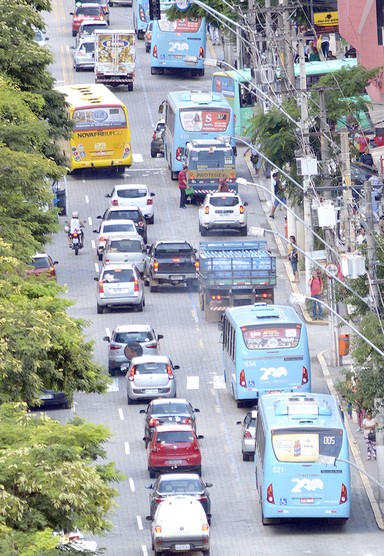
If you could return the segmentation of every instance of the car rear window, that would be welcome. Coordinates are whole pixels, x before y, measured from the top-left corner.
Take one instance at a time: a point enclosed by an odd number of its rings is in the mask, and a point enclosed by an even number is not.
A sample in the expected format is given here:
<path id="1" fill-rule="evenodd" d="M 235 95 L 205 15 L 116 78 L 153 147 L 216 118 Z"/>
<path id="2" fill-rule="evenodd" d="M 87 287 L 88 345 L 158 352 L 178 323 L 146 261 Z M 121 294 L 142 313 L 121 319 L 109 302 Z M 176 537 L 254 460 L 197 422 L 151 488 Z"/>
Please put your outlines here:
<path id="1" fill-rule="evenodd" d="M 167 403 L 163 404 L 156 404 L 153 408 L 152 414 L 155 415 L 167 415 L 165 414 L 173 415 L 177 415 L 189 413 L 189 410 L 185 405 L 181 404 L 174 404 Z"/>
<path id="2" fill-rule="evenodd" d="M 105 224 L 102 229 L 102 233 L 127 232 L 136 232 L 136 227 L 132 224 L 111 224 L 113 225 Z"/>
<path id="3" fill-rule="evenodd" d="M 130 220 L 137 221 L 141 218 L 139 212 L 136 210 L 122 210 L 120 211 L 109 211 L 106 218 L 108 220 L 117 219 L 115 220 L 121 219 L 125 219 Z"/>
<path id="4" fill-rule="evenodd" d="M 114 341 L 118 343 L 122 343 L 135 342 L 141 343 L 148 342 L 154 339 L 152 332 L 126 332 L 124 333 L 119 333 L 115 335 Z"/>
<path id="5" fill-rule="evenodd" d="M 164 363 L 143 363 L 135 365 L 135 373 L 138 374 L 142 375 L 147 374 L 167 374 L 167 372 L 166 367 Z"/>
<path id="6" fill-rule="evenodd" d="M 182 493 L 186 492 L 193 493 L 197 492 L 198 493 L 202 491 L 201 483 L 197 480 L 186 480 L 177 480 L 173 481 L 165 480 L 160 483 L 158 491 L 161 493 Z"/>
<path id="7" fill-rule="evenodd" d="M 123 252 L 138 253 L 142 252 L 142 244 L 140 240 L 128 239 L 122 240 L 111 240 L 109 248 L 110 252 Z"/>
<path id="8" fill-rule="evenodd" d="M 116 191 L 116 195 L 121 198 L 129 199 L 136 198 L 141 198 L 146 196 L 147 194 L 147 189 L 143 188 L 139 188 L 141 189 L 134 189 L 118 190 Z"/>
<path id="9" fill-rule="evenodd" d="M 193 436 L 192 432 L 188 431 L 170 431 L 168 432 L 158 432 L 156 436 L 156 443 L 170 444 L 179 443 L 189 443 L 193 441 Z"/>
<path id="10" fill-rule="evenodd" d="M 86 53 L 93 53 L 94 51 L 95 46 L 93 42 L 86 42 L 81 45 L 80 50 L 85 50 Z"/>
<path id="11" fill-rule="evenodd" d="M 211 197 L 210 200 L 210 204 L 215 207 L 233 207 L 238 205 L 239 201 L 238 197 L 226 196 L 222 196 L 224 197 Z"/>
<path id="12" fill-rule="evenodd" d="M 48 258 L 44 257 L 38 257 L 40 258 L 33 259 L 31 263 L 31 267 L 32 266 L 36 269 L 49 268 L 50 264 Z"/>
<path id="13" fill-rule="evenodd" d="M 156 247 L 156 255 L 160 255 L 164 254 L 168 255 L 171 254 L 175 255 L 180 254 L 187 254 L 191 253 L 192 249 L 191 246 L 185 243 L 173 243 L 171 244 L 161 244 Z"/>
<path id="14" fill-rule="evenodd" d="M 131 269 L 108 269 L 102 272 L 101 281 L 108 283 L 130 282 L 135 280 L 135 275 Z"/>
<path id="15" fill-rule="evenodd" d="M 77 16 L 81 15 L 92 16 L 99 16 L 100 14 L 100 8 L 92 7 L 80 7 L 76 9 L 76 14 Z"/>

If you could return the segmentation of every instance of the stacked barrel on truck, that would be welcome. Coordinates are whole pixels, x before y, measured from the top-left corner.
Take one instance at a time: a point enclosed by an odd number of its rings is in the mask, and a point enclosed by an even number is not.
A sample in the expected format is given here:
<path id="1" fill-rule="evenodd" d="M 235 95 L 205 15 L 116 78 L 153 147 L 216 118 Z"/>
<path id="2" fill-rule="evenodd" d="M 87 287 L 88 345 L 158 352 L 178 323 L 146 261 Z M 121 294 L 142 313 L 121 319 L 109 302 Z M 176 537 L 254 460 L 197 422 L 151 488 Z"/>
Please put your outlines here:
<path id="1" fill-rule="evenodd" d="M 226 308 L 253 304 L 262 301 L 273 305 L 274 299 L 274 288 L 276 284 L 276 259 L 267 249 L 266 241 L 251 241 L 213 242 L 201 242 L 199 250 L 199 289 L 200 307 L 204 312 L 206 322 L 212 322 L 219 321 Z"/>

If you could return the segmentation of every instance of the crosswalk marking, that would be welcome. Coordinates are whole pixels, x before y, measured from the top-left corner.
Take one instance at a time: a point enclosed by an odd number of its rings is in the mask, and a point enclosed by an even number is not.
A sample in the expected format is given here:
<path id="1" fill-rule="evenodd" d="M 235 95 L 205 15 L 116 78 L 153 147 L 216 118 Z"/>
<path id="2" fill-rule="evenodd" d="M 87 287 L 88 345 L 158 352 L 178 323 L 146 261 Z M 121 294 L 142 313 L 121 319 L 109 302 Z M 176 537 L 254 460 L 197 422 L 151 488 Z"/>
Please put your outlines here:
<path id="1" fill-rule="evenodd" d="M 108 386 L 108 392 L 118 392 L 119 390 L 119 383 L 117 378 L 113 378 L 111 383 Z"/>
<path id="2" fill-rule="evenodd" d="M 143 162 L 143 158 L 142 154 L 138 153 L 134 153 L 133 152 L 132 157 L 133 162 L 138 163 Z"/>
<path id="3" fill-rule="evenodd" d="M 219 375 L 215 375 L 213 378 L 213 388 L 216 389 L 225 389 L 226 387 L 226 385 L 223 377 Z"/>
<path id="4" fill-rule="evenodd" d="M 190 390 L 195 390 L 199 389 L 199 376 L 187 376 L 187 389 Z"/>

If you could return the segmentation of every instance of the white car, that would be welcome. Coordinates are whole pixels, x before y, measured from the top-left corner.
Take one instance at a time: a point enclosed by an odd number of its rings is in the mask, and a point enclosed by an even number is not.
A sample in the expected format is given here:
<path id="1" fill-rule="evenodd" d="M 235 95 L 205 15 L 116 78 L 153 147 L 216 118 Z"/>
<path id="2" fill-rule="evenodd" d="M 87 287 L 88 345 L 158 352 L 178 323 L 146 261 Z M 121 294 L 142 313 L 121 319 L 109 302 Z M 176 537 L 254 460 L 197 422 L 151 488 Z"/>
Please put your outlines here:
<path id="1" fill-rule="evenodd" d="M 199 230 L 202 236 L 206 236 L 209 230 L 223 230 L 230 229 L 239 231 L 241 235 L 247 236 L 247 213 L 245 208 L 249 203 L 243 202 L 239 194 L 233 193 L 222 193 L 207 194 L 203 203 L 199 210 Z"/>
<path id="2" fill-rule="evenodd" d="M 76 71 L 87 69 L 94 69 L 95 62 L 94 59 L 94 53 L 95 47 L 94 36 L 90 35 L 83 38 L 79 41 L 78 46 L 73 49 L 73 66 Z"/>
<path id="3" fill-rule="evenodd" d="M 34 40 L 38 45 L 43 47 L 46 46 L 46 41 L 50 40 L 49 39 L 42 30 L 38 29 L 37 27 L 33 27 L 34 33 L 35 31 L 35 36 Z"/>
<path id="4" fill-rule="evenodd" d="M 113 220 L 103 221 L 101 225 L 100 230 L 94 230 L 94 233 L 99 233 L 96 248 L 99 261 L 103 259 L 103 253 L 107 240 L 115 235 L 127 234 L 128 233 L 133 235 L 131 236 L 137 237 L 138 235 L 135 224 L 132 220 L 124 219 L 126 220 L 120 219 L 122 220 Z"/>
<path id="5" fill-rule="evenodd" d="M 149 191 L 147 185 L 143 184 L 123 184 L 114 186 L 111 193 L 105 196 L 111 199 L 111 206 L 118 206 L 122 207 L 129 206 L 135 206 L 140 208 L 149 225 L 154 223 L 154 211 L 153 198 L 156 194 Z"/>
<path id="6" fill-rule="evenodd" d="M 93 36 L 94 38 L 94 33 L 97 28 L 101 30 L 105 29 L 109 27 L 107 21 L 103 20 L 89 20 L 84 20 L 80 25 L 78 33 L 76 37 L 76 42 L 75 47 L 77 47 L 82 39 L 86 37 Z"/>

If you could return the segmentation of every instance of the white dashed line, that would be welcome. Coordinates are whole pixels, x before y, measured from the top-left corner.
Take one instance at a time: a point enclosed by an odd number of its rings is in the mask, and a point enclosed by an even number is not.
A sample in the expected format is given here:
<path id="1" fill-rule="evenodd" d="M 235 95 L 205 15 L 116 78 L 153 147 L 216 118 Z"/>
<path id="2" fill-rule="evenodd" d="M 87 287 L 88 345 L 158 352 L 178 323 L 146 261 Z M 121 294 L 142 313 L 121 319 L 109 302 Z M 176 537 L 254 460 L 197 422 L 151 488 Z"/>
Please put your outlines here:
<path id="1" fill-rule="evenodd" d="M 108 386 L 108 392 L 119 392 L 119 383 L 117 378 L 113 378 L 111 383 Z"/>
<path id="2" fill-rule="evenodd" d="M 142 154 L 137 153 L 133 153 L 132 156 L 132 158 L 133 162 L 138 163 L 143 162 L 143 158 Z"/>
<path id="3" fill-rule="evenodd" d="M 96 249 L 96 244 L 95 240 L 91 240 L 91 243 L 92 249 Z"/>
<path id="4" fill-rule="evenodd" d="M 93 222 L 91 217 L 88 217 L 88 221 L 89 227 L 90 225 L 91 227 Z"/>
<path id="5" fill-rule="evenodd" d="M 98 263 L 95 263 L 95 269 L 96 273 L 99 273 L 99 267 Z"/>
<path id="6" fill-rule="evenodd" d="M 121 420 L 123 421 L 124 419 L 124 415 L 123 410 L 122 408 L 118 408 L 118 411 L 120 419 Z"/>
<path id="7" fill-rule="evenodd" d="M 89 199 L 88 195 L 85 195 L 85 201 L 88 205 L 89 203 Z"/>
<path id="8" fill-rule="evenodd" d="M 134 482 L 132 478 L 129 478 L 129 483 L 131 491 L 131 492 L 135 492 L 135 487 Z"/>
<path id="9" fill-rule="evenodd" d="M 130 449 L 129 442 L 125 442 L 124 444 L 125 448 L 125 454 L 128 455 L 130 454 Z"/>
<path id="10" fill-rule="evenodd" d="M 190 390 L 198 390 L 199 388 L 199 376 L 187 376 L 187 389 Z"/>
<path id="11" fill-rule="evenodd" d="M 138 529 L 141 530 L 143 530 L 143 526 L 141 516 L 137 516 Z"/>
<path id="12" fill-rule="evenodd" d="M 223 377 L 219 375 L 215 375 L 213 378 L 213 388 L 216 389 L 224 389 L 226 388 L 226 384 Z"/>
<path id="13" fill-rule="evenodd" d="M 142 547 L 143 556 L 148 556 L 148 554 L 147 547 L 145 545 L 142 545 L 141 549 Z"/>

